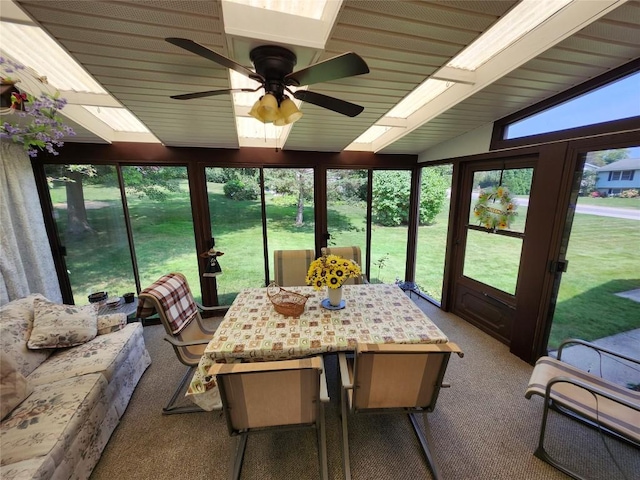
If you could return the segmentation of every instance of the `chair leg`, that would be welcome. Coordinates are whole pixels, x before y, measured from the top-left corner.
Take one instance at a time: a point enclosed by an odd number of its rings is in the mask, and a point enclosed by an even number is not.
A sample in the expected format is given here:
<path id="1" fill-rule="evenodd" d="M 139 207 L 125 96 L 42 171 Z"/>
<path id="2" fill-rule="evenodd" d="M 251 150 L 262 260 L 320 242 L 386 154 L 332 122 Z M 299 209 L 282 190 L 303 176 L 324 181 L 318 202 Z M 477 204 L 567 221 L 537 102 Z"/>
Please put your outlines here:
<path id="1" fill-rule="evenodd" d="M 429 444 L 433 442 L 428 421 L 424 418 L 424 432 L 420 425 L 416 413 L 410 413 L 409 415 L 414 431 L 416 434 L 424 452 L 433 475 L 434 480 L 441 478 L 439 472 L 435 459 L 430 450 Z"/>
<path id="2" fill-rule="evenodd" d="M 170 400 L 164 408 L 162 413 L 165 415 L 177 414 L 186 413 L 190 413 L 203 412 L 202 408 L 195 406 L 185 406 L 179 407 L 175 406 L 175 403 L 178 398 L 195 367 L 188 367 L 186 372 L 181 381 Z"/>
<path id="3" fill-rule="evenodd" d="M 326 443 L 326 433 L 324 413 L 324 405 L 320 402 L 319 411 L 319 421 L 317 427 L 317 432 L 318 452 L 320 467 L 320 476 L 321 480 L 328 480 L 328 465 Z"/>
<path id="4" fill-rule="evenodd" d="M 349 451 L 348 438 L 347 401 L 348 401 L 346 389 L 342 388 L 341 391 L 341 415 L 342 433 L 343 455 L 343 468 L 344 476 L 345 480 L 351 480 L 350 466 Z"/>
<path id="5" fill-rule="evenodd" d="M 544 440 L 549 410 L 550 406 L 550 401 L 545 400 L 544 405 L 543 416 L 541 426 L 538 446 L 534 454 L 538 458 L 544 461 L 574 479 L 579 480 L 586 480 L 585 478 L 563 466 L 549 455 L 544 448 Z"/>
<path id="6" fill-rule="evenodd" d="M 241 472 L 244 454 L 245 452 L 248 435 L 248 432 L 240 432 L 236 445 L 236 452 L 233 458 L 233 462 L 232 466 L 230 480 L 239 480 Z"/>

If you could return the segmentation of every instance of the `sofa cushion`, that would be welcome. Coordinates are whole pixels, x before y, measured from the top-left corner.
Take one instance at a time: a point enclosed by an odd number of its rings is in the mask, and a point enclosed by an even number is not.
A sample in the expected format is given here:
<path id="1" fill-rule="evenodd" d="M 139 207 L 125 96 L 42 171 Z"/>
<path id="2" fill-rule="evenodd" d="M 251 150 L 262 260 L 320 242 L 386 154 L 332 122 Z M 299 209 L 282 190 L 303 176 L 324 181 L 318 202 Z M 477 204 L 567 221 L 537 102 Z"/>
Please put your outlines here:
<path id="1" fill-rule="evenodd" d="M 71 347 L 82 344 L 94 338 L 97 334 L 97 322 L 98 304 L 92 304 L 84 306 L 60 305 L 37 297 L 34 301 L 34 315 L 33 328 L 26 346 L 31 349 Z"/>
<path id="2" fill-rule="evenodd" d="M 142 335 L 142 325 L 138 323 L 127 324 L 124 329 L 105 335 L 101 335 L 86 343 L 69 349 L 63 349 L 56 352 L 43 364 L 28 376 L 28 381 L 35 386 L 71 377 L 93 373 L 102 373 L 110 383 L 115 372 L 136 346 L 136 337 Z"/>
<path id="3" fill-rule="evenodd" d="M 4 480 L 47 479 L 53 479 L 52 473 L 56 471 L 56 466 L 52 457 L 44 456 L 32 458 L 19 462 L 0 466 L 0 477 Z"/>
<path id="4" fill-rule="evenodd" d="M 97 335 L 103 335 L 118 331 L 124 328 L 127 324 L 127 316 L 123 313 L 117 313 L 113 314 L 109 314 L 103 315 L 98 316 L 97 321 Z"/>
<path id="5" fill-rule="evenodd" d="M 104 395 L 108 384 L 101 374 L 92 374 L 63 380 L 35 387 L 33 393 L 9 414 L 0 424 L 0 448 L 2 452 L 1 465 L 7 465 L 41 456 L 51 456 L 56 466 L 61 463 L 66 452 L 73 443 L 78 434 L 87 423 L 96 423 L 95 428 L 98 428 L 109 407 Z"/>
<path id="6" fill-rule="evenodd" d="M 32 391 L 31 387 L 17 368 L 13 359 L 6 354 L 0 351 L 0 419 L 2 419 L 7 415 L 18 405 L 29 396 Z"/>
<path id="7" fill-rule="evenodd" d="M 0 308 L 0 350 L 12 358 L 22 375 L 27 376 L 49 357 L 52 352 L 50 349 L 32 350 L 27 349 L 27 341 L 30 336 L 33 325 L 33 303 L 36 298 L 45 299 L 41 294 L 33 294 L 21 299 L 15 300 L 5 305 Z"/>

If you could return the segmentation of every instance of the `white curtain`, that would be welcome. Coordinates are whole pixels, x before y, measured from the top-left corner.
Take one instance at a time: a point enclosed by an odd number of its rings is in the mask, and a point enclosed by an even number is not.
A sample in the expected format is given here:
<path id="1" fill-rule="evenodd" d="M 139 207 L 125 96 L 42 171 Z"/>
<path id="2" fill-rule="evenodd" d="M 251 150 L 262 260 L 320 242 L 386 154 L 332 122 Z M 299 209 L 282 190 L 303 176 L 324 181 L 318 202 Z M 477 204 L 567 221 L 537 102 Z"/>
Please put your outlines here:
<path id="1" fill-rule="evenodd" d="M 0 283 L 0 306 L 16 298 L 21 298 L 32 293 L 40 293 L 52 301 L 62 303 L 62 298 L 51 251 L 47 236 L 31 163 L 26 151 L 19 145 L 4 140 L 0 145 L 0 271 L 2 279 Z"/>

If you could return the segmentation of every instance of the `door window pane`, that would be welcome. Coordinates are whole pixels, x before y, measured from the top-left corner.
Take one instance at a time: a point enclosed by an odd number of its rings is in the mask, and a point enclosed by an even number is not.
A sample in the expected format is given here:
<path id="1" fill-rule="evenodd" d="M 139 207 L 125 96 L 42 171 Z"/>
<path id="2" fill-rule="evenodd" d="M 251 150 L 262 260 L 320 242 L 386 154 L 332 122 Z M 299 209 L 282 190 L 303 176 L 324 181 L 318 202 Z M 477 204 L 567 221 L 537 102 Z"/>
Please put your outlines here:
<path id="1" fill-rule="evenodd" d="M 328 246 L 357 246 L 361 248 L 362 263 L 366 258 L 366 224 L 368 177 L 368 170 L 328 169 L 327 174 L 327 211 L 328 231 L 331 236 L 327 242 Z M 361 265 L 363 273 L 367 272 L 365 266 Z"/>
<path id="2" fill-rule="evenodd" d="M 146 288 L 163 275 L 173 272 L 179 272 L 186 276 L 190 288 L 197 301 L 201 301 L 201 294 L 197 252 L 195 246 L 194 230 L 186 167 L 128 166 L 122 168 L 138 266 L 140 275 L 141 287 Z"/>
<path id="3" fill-rule="evenodd" d="M 114 166 L 78 165 L 44 165 L 49 185 L 49 191 L 53 205 L 53 215 L 61 242 L 67 253 L 65 258 L 75 304 L 88 304 L 88 294 L 99 291 L 107 291 L 110 296 L 120 296 L 124 293 L 136 291 L 135 283 L 124 218 L 124 212 Z"/>
<path id="4" fill-rule="evenodd" d="M 521 253 L 522 239 L 488 233 L 469 229 L 467 235 L 463 275 L 515 296 Z"/>
<path id="5" fill-rule="evenodd" d="M 314 195 L 313 189 L 314 181 L 314 173 L 312 168 L 285 169 L 267 168 L 264 172 L 267 231 L 269 254 L 270 278 L 274 279 L 273 250 L 302 249 L 315 249 L 315 234 Z"/>
<path id="6" fill-rule="evenodd" d="M 225 168 L 206 168 L 207 189 L 212 231 L 216 249 L 225 254 L 217 258 L 223 273 L 216 278 L 219 305 L 230 305 L 242 289 L 263 286 L 265 281 L 263 243 L 262 214 L 260 196 L 259 169 Z"/>
<path id="7" fill-rule="evenodd" d="M 469 224 L 491 229 L 495 225 L 497 229 L 523 233 L 525 224 L 533 175 L 533 168 L 480 171 L 474 172 L 473 181 L 473 190 L 470 209 Z M 508 226 L 504 225 L 501 227 L 499 221 L 506 217 L 500 214 L 500 211 L 508 212 Z M 484 206 L 488 212 L 484 216 L 479 206 Z M 482 195 L 490 197 L 482 204 Z M 486 219 L 492 222 L 487 226 Z M 508 208 L 509 204 L 513 205 L 511 209 Z"/>
<path id="8" fill-rule="evenodd" d="M 409 201 L 411 181 L 411 172 L 404 170 L 382 171 L 373 171 L 372 200 L 371 266 L 370 283 L 391 283 L 404 280 L 406 268 L 406 253 L 408 233 Z"/>
<path id="9" fill-rule="evenodd" d="M 442 165 L 422 168 L 421 201 L 421 217 L 418 232 L 416 269 L 416 282 L 420 291 L 437 301 L 441 302 L 449 215 L 452 165 Z"/>
<path id="10" fill-rule="evenodd" d="M 515 296 L 522 245 L 522 235 L 525 230 L 528 203 L 533 176 L 533 168 L 476 171 L 473 175 L 472 191 L 464 259 L 463 275 Z"/>

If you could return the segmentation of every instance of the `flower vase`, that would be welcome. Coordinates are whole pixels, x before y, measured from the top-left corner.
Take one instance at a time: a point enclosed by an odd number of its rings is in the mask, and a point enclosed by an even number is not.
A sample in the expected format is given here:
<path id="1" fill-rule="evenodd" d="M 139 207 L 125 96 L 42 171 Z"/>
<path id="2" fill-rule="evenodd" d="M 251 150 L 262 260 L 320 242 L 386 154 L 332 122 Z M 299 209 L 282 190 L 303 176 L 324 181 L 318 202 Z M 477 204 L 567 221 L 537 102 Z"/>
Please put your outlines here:
<path id="1" fill-rule="evenodd" d="M 329 303 L 332 306 L 336 307 L 340 306 L 340 304 L 342 300 L 342 287 L 334 288 L 336 289 L 327 287 Z"/>

